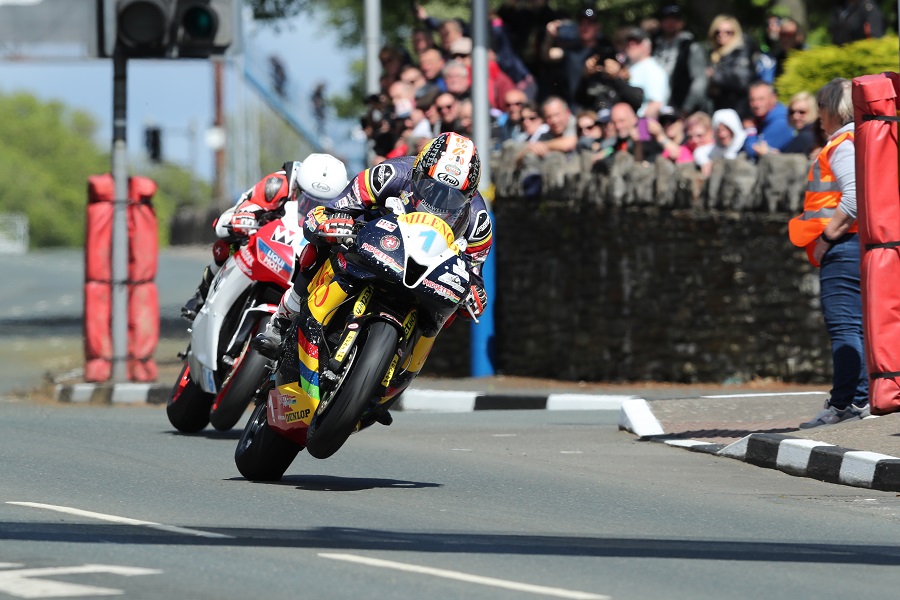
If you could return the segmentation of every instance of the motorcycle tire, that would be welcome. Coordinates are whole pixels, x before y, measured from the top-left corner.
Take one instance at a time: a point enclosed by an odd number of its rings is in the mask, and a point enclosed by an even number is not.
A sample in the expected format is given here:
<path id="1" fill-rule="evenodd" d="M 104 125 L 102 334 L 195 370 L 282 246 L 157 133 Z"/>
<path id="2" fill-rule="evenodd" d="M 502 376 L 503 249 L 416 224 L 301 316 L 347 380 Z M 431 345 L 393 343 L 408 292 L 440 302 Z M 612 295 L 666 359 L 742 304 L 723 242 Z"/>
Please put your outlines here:
<path id="1" fill-rule="evenodd" d="M 242 350 L 232 367 L 212 405 L 209 416 L 209 422 L 216 430 L 225 431 L 232 429 L 242 417 L 257 391 L 264 383 L 269 374 L 269 360 L 251 348 L 250 344 L 256 333 L 263 330 L 271 317 L 267 315 L 260 320 L 257 327 L 252 331 L 244 345 Z"/>
<path id="2" fill-rule="evenodd" d="M 313 419 L 307 433 L 307 450 L 313 457 L 321 459 L 327 458 L 336 453 L 356 429 L 362 415 L 382 381 L 396 350 L 398 339 L 398 331 L 391 325 L 382 321 L 375 321 L 368 329 L 367 337 L 359 349 L 356 358 L 349 367 L 350 371 L 341 385 L 322 413 L 317 413 Z"/>
<path id="3" fill-rule="evenodd" d="M 189 366 L 186 362 L 169 398 L 166 409 L 168 418 L 171 424 L 178 430 L 185 433 L 195 433 L 204 429 L 209 422 L 210 407 L 212 406 L 214 395 L 205 392 L 191 379 Z"/>
<path id="4" fill-rule="evenodd" d="M 235 463 L 239 471 L 248 481 L 279 481 L 296 456 L 304 447 L 280 435 L 268 425 L 267 418 L 268 406 L 264 399 L 256 405 L 242 433 L 235 451 Z"/>

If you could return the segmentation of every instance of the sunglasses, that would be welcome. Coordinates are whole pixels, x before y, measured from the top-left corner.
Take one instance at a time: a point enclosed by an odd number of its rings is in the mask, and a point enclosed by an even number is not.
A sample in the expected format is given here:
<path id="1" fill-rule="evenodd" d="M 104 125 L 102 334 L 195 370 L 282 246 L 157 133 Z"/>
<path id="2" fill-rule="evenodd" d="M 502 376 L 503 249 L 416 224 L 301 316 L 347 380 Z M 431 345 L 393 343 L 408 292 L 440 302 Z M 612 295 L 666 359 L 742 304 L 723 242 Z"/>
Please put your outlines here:
<path id="1" fill-rule="evenodd" d="M 579 129 L 582 131 L 587 131 L 595 128 L 599 126 L 595 123 L 591 123 L 593 124 L 583 125 L 579 125 Z"/>
<path id="2" fill-rule="evenodd" d="M 799 114 L 804 115 L 808 113 L 808 110 L 804 109 L 790 109 L 789 112 L 791 114 Z"/>
<path id="3" fill-rule="evenodd" d="M 468 57 L 470 55 L 466 54 L 460 53 L 456 53 L 451 55 L 451 58 L 456 59 L 463 59 Z"/>
<path id="4" fill-rule="evenodd" d="M 735 31 L 733 30 L 718 30 L 714 32 L 717 35 L 726 35 L 728 36 L 735 35 Z"/>
<path id="5" fill-rule="evenodd" d="M 449 104 L 445 105 L 435 105 L 438 110 L 441 111 L 445 111 L 450 109 L 453 108 L 454 104 Z"/>

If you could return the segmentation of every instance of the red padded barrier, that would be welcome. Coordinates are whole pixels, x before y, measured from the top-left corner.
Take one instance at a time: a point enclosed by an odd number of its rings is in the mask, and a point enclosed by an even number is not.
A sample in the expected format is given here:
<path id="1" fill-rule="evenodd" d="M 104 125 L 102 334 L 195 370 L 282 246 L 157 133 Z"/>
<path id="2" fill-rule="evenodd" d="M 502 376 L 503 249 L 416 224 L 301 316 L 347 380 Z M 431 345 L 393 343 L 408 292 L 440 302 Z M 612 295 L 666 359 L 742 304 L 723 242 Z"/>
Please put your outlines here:
<path id="1" fill-rule="evenodd" d="M 158 257 L 158 224 L 151 202 L 157 187 L 153 180 L 136 176 L 129 179 L 127 217 L 129 250 L 128 265 L 128 308 L 127 378 L 131 381 L 155 381 L 157 374 L 157 366 L 153 357 L 159 338 L 159 304 L 155 281 Z M 91 382 L 108 381 L 112 371 L 111 311 L 112 243 L 114 181 L 110 174 L 89 176 L 86 228 L 84 310 L 85 380 Z"/>
<path id="2" fill-rule="evenodd" d="M 896 117 L 900 77 L 897 73 L 881 73 L 853 79 L 852 94 L 855 114 L 858 221 L 860 241 L 863 247 L 861 270 L 861 285 L 866 359 L 870 377 L 870 406 L 873 414 L 885 414 L 900 411 L 900 331 L 900 249 L 892 246 L 892 242 L 900 242 L 900 188 L 898 184 L 898 166 L 897 123 L 883 120 L 866 120 L 865 115 Z"/>

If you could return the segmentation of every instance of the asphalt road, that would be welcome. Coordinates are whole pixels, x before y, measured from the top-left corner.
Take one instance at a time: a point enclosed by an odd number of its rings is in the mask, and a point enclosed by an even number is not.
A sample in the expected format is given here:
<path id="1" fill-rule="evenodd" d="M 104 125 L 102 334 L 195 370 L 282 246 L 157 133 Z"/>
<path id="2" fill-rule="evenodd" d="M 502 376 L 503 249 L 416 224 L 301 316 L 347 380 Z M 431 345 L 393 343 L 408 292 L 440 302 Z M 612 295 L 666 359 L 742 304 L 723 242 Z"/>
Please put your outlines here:
<path id="1" fill-rule="evenodd" d="M 301 452 L 280 484 L 253 484 L 241 478 L 232 462 L 237 433 L 184 436 L 171 430 L 162 407 L 66 405 L 1 402 L 0 414 L 3 466 L 0 470 L 0 597 L 71 597 L 120 591 L 125 597 L 214 599 L 279 598 L 491 599 L 548 598 L 684 599 L 713 598 L 895 598 L 900 585 L 900 501 L 895 494 L 835 486 L 731 461 L 639 441 L 616 428 L 617 411 L 489 411 L 453 414 L 398 413 L 391 428 L 375 427 L 352 437 L 336 456 L 320 462 Z"/>

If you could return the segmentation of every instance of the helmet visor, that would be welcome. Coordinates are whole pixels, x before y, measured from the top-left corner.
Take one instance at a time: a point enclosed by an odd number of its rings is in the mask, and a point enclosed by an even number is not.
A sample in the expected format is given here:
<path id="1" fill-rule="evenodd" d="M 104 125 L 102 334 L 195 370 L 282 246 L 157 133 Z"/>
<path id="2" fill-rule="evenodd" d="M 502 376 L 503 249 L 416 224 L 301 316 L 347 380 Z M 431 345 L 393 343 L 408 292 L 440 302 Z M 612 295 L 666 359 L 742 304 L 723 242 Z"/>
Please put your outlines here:
<path id="1" fill-rule="evenodd" d="M 416 209 L 421 212 L 427 212 L 440 217 L 446 221 L 452 226 L 468 203 L 467 197 L 459 190 L 430 177 L 421 172 L 413 174 L 412 183 L 412 191 L 417 204 Z"/>
<path id="2" fill-rule="evenodd" d="M 321 205 L 325 205 L 330 201 L 314 197 L 306 192 L 302 192 L 297 199 L 298 205 L 298 214 L 300 217 L 301 223 L 311 209 Z"/>

